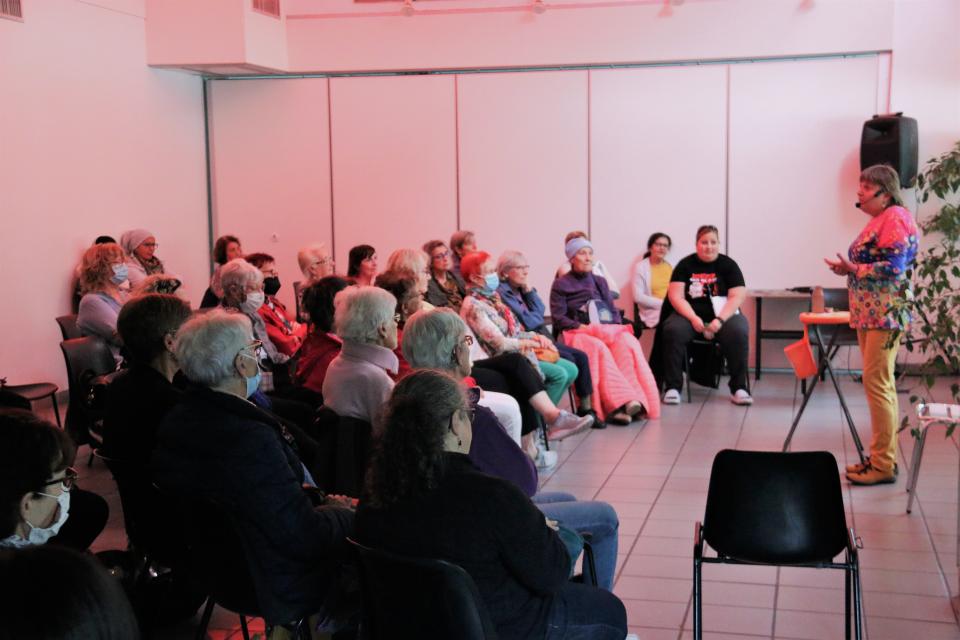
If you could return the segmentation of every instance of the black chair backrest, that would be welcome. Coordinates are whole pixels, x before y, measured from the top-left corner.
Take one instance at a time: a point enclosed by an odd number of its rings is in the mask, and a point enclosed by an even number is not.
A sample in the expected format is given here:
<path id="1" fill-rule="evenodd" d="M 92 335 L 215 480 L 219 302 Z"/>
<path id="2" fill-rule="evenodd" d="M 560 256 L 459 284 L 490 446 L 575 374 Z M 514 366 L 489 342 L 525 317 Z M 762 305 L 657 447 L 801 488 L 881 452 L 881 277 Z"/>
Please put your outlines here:
<path id="1" fill-rule="evenodd" d="M 90 383 L 94 378 L 113 372 L 116 368 L 116 362 L 108 346 L 101 339 L 88 336 L 61 341 L 61 349 L 64 355 L 69 387 L 69 402 L 66 420 L 66 430 L 81 444 L 90 442 L 89 433 L 97 418 L 88 411 L 88 394 L 90 390 Z"/>
<path id="2" fill-rule="evenodd" d="M 378 640 L 398 637 L 429 639 L 454 638 L 461 640 L 487 640 L 496 638 L 496 633 L 473 579 L 460 566 L 442 560 L 406 557 L 385 551 L 372 549 L 349 540 L 359 550 L 361 572 L 360 576 L 362 599 L 361 626 L 366 640 Z"/>
<path id="3" fill-rule="evenodd" d="M 60 316 L 55 319 L 61 331 L 62 336 L 64 341 L 83 337 L 77 322 L 77 314 L 72 314 L 70 315 Z"/>
<path id="4" fill-rule="evenodd" d="M 775 564 L 798 564 L 830 561 L 845 548 L 847 541 L 846 523 L 836 458 L 829 452 L 806 452 L 792 453 L 722 450 L 715 456 L 711 474 L 704 521 L 704 540 L 719 554 L 742 561 Z"/>
<path id="5" fill-rule="evenodd" d="M 354 418 L 340 416 L 338 421 L 335 493 L 359 497 L 366 473 L 372 448 L 372 427 L 370 423 Z"/>

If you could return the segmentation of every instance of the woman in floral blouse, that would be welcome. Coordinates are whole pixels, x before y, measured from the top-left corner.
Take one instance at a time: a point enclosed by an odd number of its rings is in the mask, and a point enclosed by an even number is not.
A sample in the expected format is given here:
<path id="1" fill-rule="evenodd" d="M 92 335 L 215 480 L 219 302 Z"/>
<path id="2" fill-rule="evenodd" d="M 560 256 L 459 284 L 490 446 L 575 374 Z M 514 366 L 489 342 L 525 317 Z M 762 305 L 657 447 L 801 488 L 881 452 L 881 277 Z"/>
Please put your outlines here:
<path id="1" fill-rule="evenodd" d="M 896 479 L 896 435 L 899 418 L 899 409 L 894 377 L 895 358 L 899 347 L 899 338 L 888 346 L 892 332 L 907 329 L 907 320 L 889 310 L 896 297 L 909 295 L 909 282 L 906 275 L 916 257 L 918 246 L 916 225 L 912 215 L 903 205 L 898 173 L 887 165 L 875 165 L 865 169 L 860 175 L 857 207 L 872 218 L 850 246 L 847 258 L 837 253 L 837 261 L 824 260 L 835 274 L 848 276 L 850 325 L 856 329 L 863 360 L 863 384 L 871 414 L 872 434 L 870 457 L 865 464 L 854 464 L 847 467 L 847 478 L 854 484 L 867 485 L 893 483 Z"/>

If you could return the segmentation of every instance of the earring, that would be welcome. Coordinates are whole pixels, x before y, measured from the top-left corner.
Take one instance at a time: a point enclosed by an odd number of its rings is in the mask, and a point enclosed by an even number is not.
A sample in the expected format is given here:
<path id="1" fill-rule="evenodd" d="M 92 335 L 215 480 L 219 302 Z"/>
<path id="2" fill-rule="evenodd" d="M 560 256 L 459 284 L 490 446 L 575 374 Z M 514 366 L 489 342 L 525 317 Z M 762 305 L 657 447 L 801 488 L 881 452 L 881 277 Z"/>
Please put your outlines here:
<path id="1" fill-rule="evenodd" d="M 458 447 L 462 447 L 462 440 L 458 435 Z"/>

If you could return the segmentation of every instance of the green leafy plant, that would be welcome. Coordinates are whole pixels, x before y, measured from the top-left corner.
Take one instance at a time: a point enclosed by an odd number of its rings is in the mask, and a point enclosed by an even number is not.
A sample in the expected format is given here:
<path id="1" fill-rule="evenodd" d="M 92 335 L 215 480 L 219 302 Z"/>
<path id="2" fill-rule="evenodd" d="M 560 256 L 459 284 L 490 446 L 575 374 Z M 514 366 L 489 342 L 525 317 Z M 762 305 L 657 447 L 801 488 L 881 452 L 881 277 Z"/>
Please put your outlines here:
<path id="1" fill-rule="evenodd" d="M 907 351 L 920 353 L 925 359 L 921 366 L 919 382 L 910 398 L 911 404 L 932 401 L 933 388 L 941 375 L 954 375 L 960 368 L 960 141 L 949 151 L 929 161 L 917 181 L 919 205 L 925 204 L 933 195 L 940 204 L 939 209 L 921 221 L 920 227 L 926 239 L 927 248 L 921 251 L 906 278 L 913 295 L 906 293 L 893 304 L 893 309 L 901 319 L 913 318 L 910 335 L 903 335 Z M 949 386 L 953 402 L 960 404 L 960 385 L 954 383 Z M 911 423 L 911 412 L 903 420 L 903 427 Z M 949 437 L 953 430 L 952 426 L 947 433 Z M 911 433 L 919 435 L 915 427 Z"/>

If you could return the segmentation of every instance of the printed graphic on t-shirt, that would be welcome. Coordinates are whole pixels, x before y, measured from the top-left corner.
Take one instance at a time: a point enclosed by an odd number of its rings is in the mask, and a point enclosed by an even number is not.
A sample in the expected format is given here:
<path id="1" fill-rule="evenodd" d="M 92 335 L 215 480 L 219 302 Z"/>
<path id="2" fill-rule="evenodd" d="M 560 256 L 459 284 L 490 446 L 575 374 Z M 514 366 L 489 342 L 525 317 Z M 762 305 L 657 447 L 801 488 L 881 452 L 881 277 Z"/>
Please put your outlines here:
<path id="1" fill-rule="evenodd" d="M 716 273 L 693 273 L 690 278 L 690 284 L 688 294 L 693 299 L 709 296 L 713 296 L 717 295 L 717 277 Z"/>

